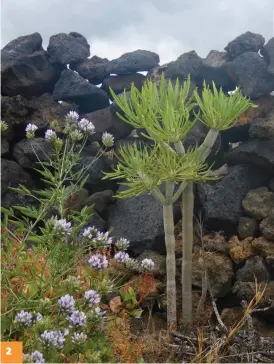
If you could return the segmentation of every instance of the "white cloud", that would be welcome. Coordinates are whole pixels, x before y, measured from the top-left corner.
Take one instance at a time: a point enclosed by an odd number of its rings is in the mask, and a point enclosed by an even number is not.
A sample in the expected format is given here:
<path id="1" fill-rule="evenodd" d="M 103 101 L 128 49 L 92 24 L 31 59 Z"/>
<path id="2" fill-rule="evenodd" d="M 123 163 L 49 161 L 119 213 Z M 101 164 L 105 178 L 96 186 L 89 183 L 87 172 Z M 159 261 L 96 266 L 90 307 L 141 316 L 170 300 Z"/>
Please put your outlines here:
<path id="1" fill-rule="evenodd" d="M 147 49 L 160 54 L 161 64 L 174 60 L 183 53 L 195 49 L 200 56 L 205 57 L 211 49 L 223 50 L 229 41 L 247 30 L 262 34 L 267 40 L 273 36 L 273 0 L 194 0 L 190 1 L 182 0 L 140 0 L 136 1 L 128 0 L 84 0 L 69 3 L 65 0 L 2 0 L 2 46 L 19 36 L 29 34 L 37 31 L 42 35 L 44 48 L 46 47 L 50 36 L 57 33 L 75 31 L 83 34 L 88 40 L 91 46 L 91 54 L 110 59 L 116 58 L 124 53 L 138 49 Z"/>

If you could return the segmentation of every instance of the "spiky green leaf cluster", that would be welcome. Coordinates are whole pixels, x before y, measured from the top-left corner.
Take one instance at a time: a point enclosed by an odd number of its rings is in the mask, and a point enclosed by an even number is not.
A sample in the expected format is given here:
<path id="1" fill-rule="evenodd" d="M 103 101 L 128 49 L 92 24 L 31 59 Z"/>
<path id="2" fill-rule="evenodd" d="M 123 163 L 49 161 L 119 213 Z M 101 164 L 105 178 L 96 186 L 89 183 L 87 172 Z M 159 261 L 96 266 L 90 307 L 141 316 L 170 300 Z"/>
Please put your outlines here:
<path id="1" fill-rule="evenodd" d="M 173 182 L 177 184 L 183 182 L 209 180 L 208 174 L 210 170 L 207 165 L 200 162 L 200 157 L 197 149 L 190 149 L 182 156 L 178 154 L 171 148 L 167 148 L 159 144 L 150 147 L 144 146 L 140 149 L 136 142 L 132 145 L 125 145 L 119 150 L 120 156 L 118 165 L 114 171 L 108 173 L 104 172 L 105 176 L 103 179 L 123 179 L 127 181 L 121 183 L 129 188 L 119 192 L 116 197 L 121 198 L 126 198 L 136 196 L 146 191 L 151 192 L 163 182 Z"/>
<path id="2" fill-rule="evenodd" d="M 248 98 L 243 96 L 241 91 L 239 88 L 228 97 L 223 91 L 221 87 L 219 91 L 218 91 L 213 81 L 212 85 L 213 91 L 204 83 L 204 87 L 202 92 L 202 96 L 200 97 L 196 89 L 194 92 L 194 96 L 199 107 L 201 112 L 200 116 L 197 116 L 199 120 L 207 126 L 215 130 L 219 130 L 219 131 L 228 129 L 234 126 L 239 116 L 246 111 L 251 107 L 257 107 Z"/>
<path id="3" fill-rule="evenodd" d="M 121 110 L 123 110 L 124 115 L 117 113 L 120 118 L 131 125 L 135 128 L 145 128 L 146 132 L 145 137 L 156 142 L 165 142 L 169 143 L 181 141 L 187 134 L 196 121 L 191 121 L 191 112 L 195 105 L 194 101 L 189 97 L 190 91 L 190 77 L 185 81 L 182 87 L 177 79 L 174 87 L 169 79 L 167 87 L 163 74 L 161 75 L 160 88 L 154 83 L 147 79 L 140 92 L 134 85 L 132 85 L 129 99 L 125 91 L 122 95 L 117 95 L 111 90 L 110 90 L 114 100 Z"/>

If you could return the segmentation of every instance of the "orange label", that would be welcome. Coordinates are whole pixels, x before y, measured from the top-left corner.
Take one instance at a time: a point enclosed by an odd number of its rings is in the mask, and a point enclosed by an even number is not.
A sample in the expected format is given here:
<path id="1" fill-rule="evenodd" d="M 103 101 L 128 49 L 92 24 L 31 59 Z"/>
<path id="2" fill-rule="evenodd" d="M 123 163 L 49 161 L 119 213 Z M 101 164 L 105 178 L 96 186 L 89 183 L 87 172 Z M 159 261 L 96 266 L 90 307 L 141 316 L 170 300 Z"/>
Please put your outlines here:
<path id="1" fill-rule="evenodd" d="M 23 347 L 22 342 L 1 342 L 1 347 L 0 360 L 1 364 L 12 363 L 16 364 L 18 363 L 22 363 L 23 361 Z"/>

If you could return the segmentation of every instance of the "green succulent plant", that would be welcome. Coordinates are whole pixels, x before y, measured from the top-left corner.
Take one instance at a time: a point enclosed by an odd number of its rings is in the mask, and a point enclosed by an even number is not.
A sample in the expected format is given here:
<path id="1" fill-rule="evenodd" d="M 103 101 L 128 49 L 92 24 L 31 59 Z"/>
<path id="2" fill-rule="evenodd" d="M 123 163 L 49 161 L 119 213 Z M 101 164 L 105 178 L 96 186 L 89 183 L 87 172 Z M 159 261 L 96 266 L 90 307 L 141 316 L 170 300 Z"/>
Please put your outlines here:
<path id="1" fill-rule="evenodd" d="M 166 248 L 168 328 L 174 328 L 177 322 L 176 309 L 176 287 L 175 276 L 176 272 L 173 203 L 182 195 L 183 225 L 183 248 L 182 271 L 183 299 L 183 318 L 185 326 L 192 323 L 192 261 L 193 239 L 193 215 L 194 205 L 193 182 L 199 183 L 214 179 L 209 174 L 211 167 L 206 164 L 206 160 L 217 138 L 219 131 L 227 129 L 234 125 L 237 118 L 251 106 L 255 106 L 247 98 L 243 97 L 239 88 L 229 97 L 222 90 L 218 90 L 213 82 L 212 90 L 205 83 L 201 98 L 196 90 L 190 94 L 190 76 L 181 85 L 178 78 L 174 86 L 170 80 L 166 83 L 163 73 L 159 86 L 147 79 L 140 92 L 133 84 L 129 95 L 125 92 L 118 96 L 110 89 L 114 101 L 121 110 L 117 114 L 121 119 L 138 129 L 146 129 L 141 135 L 155 142 L 153 146 L 138 148 L 136 144 L 121 148 L 119 162 L 114 172 L 106 173 L 104 178 L 125 180 L 120 183 L 128 187 L 117 194 L 117 198 L 129 198 L 145 192 L 152 193 L 160 202 L 163 206 L 163 216 Z M 183 140 L 198 120 L 210 128 L 208 133 L 202 145 L 185 150 Z M 160 186 L 165 186 L 165 195 L 161 191 Z M 175 186 L 179 187 L 175 193 Z"/>

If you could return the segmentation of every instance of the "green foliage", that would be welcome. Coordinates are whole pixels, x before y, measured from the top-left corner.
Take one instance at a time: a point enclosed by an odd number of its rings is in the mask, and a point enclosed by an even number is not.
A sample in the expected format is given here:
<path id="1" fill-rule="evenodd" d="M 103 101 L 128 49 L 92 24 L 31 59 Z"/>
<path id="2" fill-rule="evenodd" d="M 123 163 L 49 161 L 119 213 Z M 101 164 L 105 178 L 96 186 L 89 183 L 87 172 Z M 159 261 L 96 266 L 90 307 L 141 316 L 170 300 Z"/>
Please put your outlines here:
<path id="1" fill-rule="evenodd" d="M 147 133 L 142 135 L 156 142 L 166 142 L 168 143 L 181 141 L 185 137 L 197 120 L 191 120 L 191 112 L 195 105 L 192 98 L 189 97 L 190 83 L 190 76 L 186 81 L 183 86 L 180 86 L 178 78 L 174 87 L 169 80 L 167 88 L 163 74 L 162 75 L 159 89 L 152 81 L 147 80 L 140 91 L 132 84 L 129 101 L 125 91 L 123 95 L 116 96 L 112 89 L 110 90 L 116 104 L 123 110 L 125 117 L 120 113 L 116 113 L 120 118 L 131 125 L 136 128 L 145 128 Z"/>
<path id="2" fill-rule="evenodd" d="M 214 179 L 209 176 L 210 168 L 205 162 L 218 136 L 218 131 L 228 129 L 235 125 L 237 118 L 250 107 L 254 107 L 253 103 L 243 96 L 239 88 L 229 97 L 221 89 L 218 91 L 213 81 L 212 90 L 205 82 L 201 98 L 196 90 L 190 96 L 190 77 L 180 86 L 178 78 L 174 87 L 169 79 L 167 88 L 163 73 L 162 75 L 159 88 L 155 83 L 147 80 L 140 91 L 132 84 L 129 97 L 126 93 L 118 96 L 111 90 L 112 97 L 121 111 L 117 115 L 135 128 L 145 128 L 144 136 L 154 142 L 154 147 L 143 146 L 141 150 L 135 145 L 121 148 L 119 152 L 121 157 L 114 172 L 106 173 L 104 178 L 115 179 L 125 179 L 121 183 L 129 188 L 119 192 L 116 197 L 125 198 L 136 196 L 146 191 L 153 194 L 163 204 L 166 249 L 167 253 L 167 290 L 168 324 L 169 328 L 176 326 L 176 298 L 175 265 L 175 239 L 173 229 L 174 224 L 173 220 L 172 205 L 183 192 L 184 209 L 183 224 L 184 235 L 182 269 L 184 273 L 182 281 L 184 287 L 183 304 L 183 316 L 186 324 L 191 323 L 192 317 L 192 301 L 191 292 L 192 278 L 193 218 L 194 200 L 192 182 L 203 182 Z M 203 143 L 198 147 L 185 150 L 183 140 L 194 125 L 198 120 L 207 125 L 210 129 Z M 165 182 L 166 196 L 164 197 L 158 186 Z M 173 195 L 175 184 L 180 184 L 177 192 Z M 198 108 L 198 112 L 194 110 Z"/>
<path id="3" fill-rule="evenodd" d="M 194 95 L 201 112 L 200 116 L 197 115 L 197 118 L 208 127 L 219 131 L 228 129 L 234 126 L 237 119 L 240 115 L 246 111 L 251 107 L 258 107 L 250 101 L 247 97 L 243 97 L 240 87 L 228 97 L 220 88 L 219 92 L 216 87 L 214 82 L 212 83 L 213 93 L 209 87 L 204 81 L 204 86 L 201 98 L 196 90 L 194 91 Z"/>
<path id="4" fill-rule="evenodd" d="M 3 219 L 2 223 L 1 290 L 1 318 L 2 340 L 7 341 L 22 340 L 24 353 L 29 355 L 37 349 L 42 353 L 46 362 L 114 362 L 112 344 L 107 337 L 103 321 L 108 321 L 109 317 L 102 319 L 102 311 L 96 310 L 103 305 L 101 301 L 90 306 L 85 297 L 86 291 L 95 290 L 102 297 L 120 283 L 120 276 L 107 269 L 100 272 L 87 263 L 88 255 L 93 255 L 100 251 L 111 265 L 113 252 L 111 246 L 96 246 L 97 236 L 95 231 L 94 243 L 81 235 L 91 218 L 93 206 L 85 206 L 79 211 L 71 210 L 69 202 L 84 185 L 88 177 L 87 173 L 89 166 L 78 169 L 81 158 L 81 153 L 87 141 L 87 137 L 77 129 L 76 121 L 69 117 L 63 131 L 55 121 L 54 128 L 62 131 L 62 140 L 50 130 L 52 151 L 44 157 L 45 161 L 38 160 L 38 166 L 35 170 L 39 173 L 46 186 L 44 190 L 31 190 L 22 185 L 16 188 L 10 188 L 13 192 L 33 199 L 34 204 L 29 206 L 14 206 L 8 209 L 2 208 Z M 84 327 L 76 328 L 69 327 L 68 317 L 61 313 L 57 299 L 68 294 L 74 297 L 76 309 L 86 314 L 87 323 Z M 63 348 L 44 347 L 40 339 L 45 330 L 68 331 Z M 29 326 L 14 319 L 22 310 L 33 319 Z M 74 332 L 86 334 L 86 339 L 77 345 L 71 341 Z M 138 302 L 131 297 L 126 303 L 137 316 Z M 26 134 L 30 138 L 34 138 L 35 127 Z M 42 319 L 35 321 L 36 313 L 42 314 Z M 25 357 L 25 361 L 33 361 L 32 357 Z M 97 153 L 99 157 L 104 150 Z M 102 240 L 104 235 L 98 233 Z M 91 131 L 93 126 L 89 125 Z"/>
<path id="5" fill-rule="evenodd" d="M 115 171 L 108 173 L 104 172 L 105 176 L 103 179 L 124 179 L 128 182 L 121 182 L 121 184 L 130 188 L 119 192 L 115 197 L 122 198 L 126 198 L 136 196 L 146 191 L 151 192 L 158 186 L 164 182 L 173 182 L 177 184 L 182 182 L 193 181 L 200 181 L 212 179 L 208 176 L 209 170 L 208 166 L 204 163 L 200 162 L 200 157 L 198 149 L 191 148 L 182 156 L 176 153 L 174 149 L 165 147 L 161 144 L 155 144 L 153 148 L 145 146 L 141 150 L 135 142 L 135 144 L 121 147 L 119 151 L 120 156 L 118 164 Z"/>

